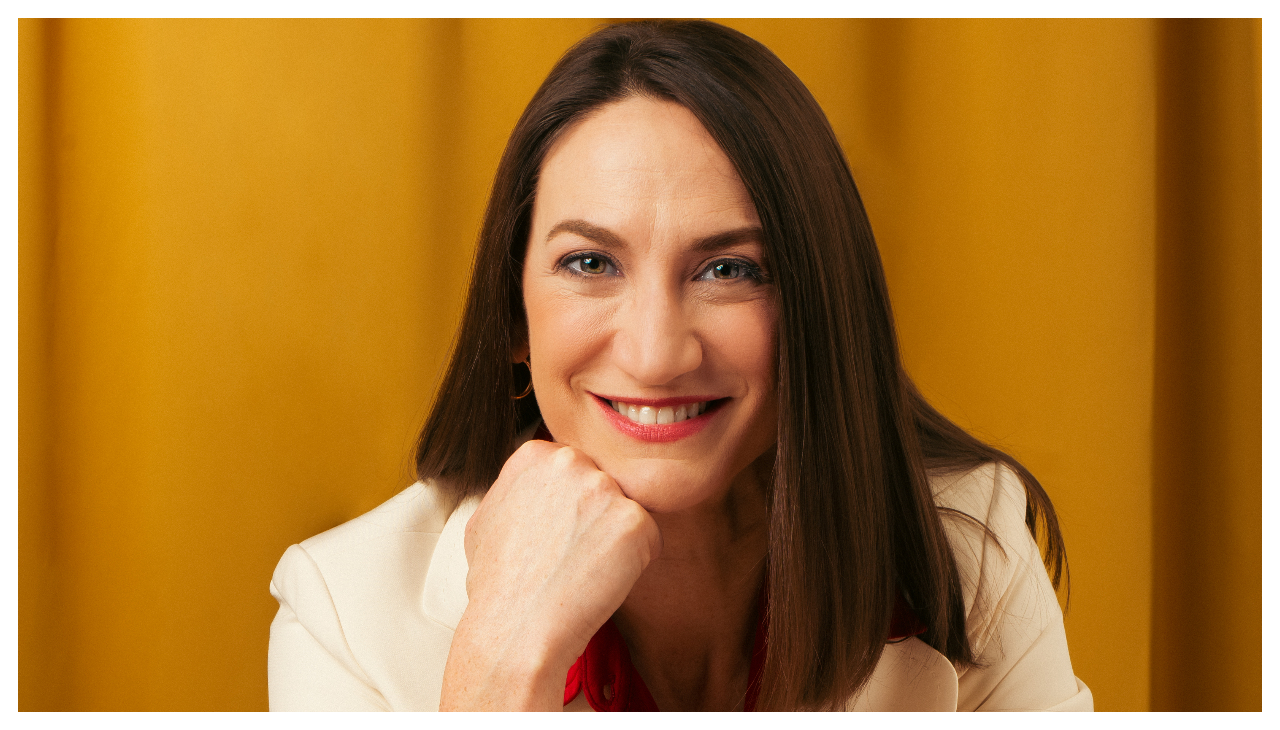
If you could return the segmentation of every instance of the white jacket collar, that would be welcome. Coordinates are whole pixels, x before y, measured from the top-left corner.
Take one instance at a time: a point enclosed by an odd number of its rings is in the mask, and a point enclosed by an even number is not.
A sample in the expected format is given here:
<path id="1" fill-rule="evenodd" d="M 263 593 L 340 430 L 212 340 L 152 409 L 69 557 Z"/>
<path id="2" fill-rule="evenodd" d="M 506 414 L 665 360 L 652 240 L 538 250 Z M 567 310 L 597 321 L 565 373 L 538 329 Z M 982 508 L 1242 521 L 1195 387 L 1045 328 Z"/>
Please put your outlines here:
<path id="1" fill-rule="evenodd" d="M 451 630 L 455 630 L 466 608 L 468 601 L 466 582 L 469 569 L 464 548 L 464 532 L 468 521 L 480 503 L 480 497 L 476 496 L 463 500 L 448 518 L 437 541 L 425 576 L 422 600 L 422 607 L 427 616 Z"/>

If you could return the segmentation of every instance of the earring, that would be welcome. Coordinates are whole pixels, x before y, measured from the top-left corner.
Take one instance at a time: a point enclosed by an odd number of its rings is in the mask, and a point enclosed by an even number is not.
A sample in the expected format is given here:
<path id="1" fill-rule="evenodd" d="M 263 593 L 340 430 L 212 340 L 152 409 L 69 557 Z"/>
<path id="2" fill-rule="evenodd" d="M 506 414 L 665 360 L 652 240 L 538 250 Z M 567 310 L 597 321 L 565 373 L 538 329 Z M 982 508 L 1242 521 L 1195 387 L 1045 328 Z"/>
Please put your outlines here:
<path id="1" fill-rule="evenodd" d="M 529 357 L 526 357 L 524 363 L 529 370 L 530 380 L 523 392 L 518 395 L 512 396 L 512 399 L 521 399 L 528 396 L 533 390 L 531 366 Z"/>

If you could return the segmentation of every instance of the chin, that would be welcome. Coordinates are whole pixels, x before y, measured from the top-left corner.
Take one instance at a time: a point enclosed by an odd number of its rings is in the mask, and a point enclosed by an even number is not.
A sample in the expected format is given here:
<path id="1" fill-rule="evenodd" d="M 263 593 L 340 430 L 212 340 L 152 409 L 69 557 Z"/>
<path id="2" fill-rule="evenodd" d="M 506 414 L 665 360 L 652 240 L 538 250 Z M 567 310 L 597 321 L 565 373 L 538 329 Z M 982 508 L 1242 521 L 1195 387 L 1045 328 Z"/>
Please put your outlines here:
<path id="1" fill-rule="evenodd" d="M 729 488 L 729 481 L 720 475 L 721 470 L 714 465 L 674 464 L 666 460 L 653 460 L 661 463 L 644 463 L 649 460 L 629 463 L 611 464 L 604 460 L 602 468 L 616 480 L 624 495 L 636 502 L 651 513 L 673 513 L 688 510 L 705 503 L 717 501 L 725 496 Z"/>

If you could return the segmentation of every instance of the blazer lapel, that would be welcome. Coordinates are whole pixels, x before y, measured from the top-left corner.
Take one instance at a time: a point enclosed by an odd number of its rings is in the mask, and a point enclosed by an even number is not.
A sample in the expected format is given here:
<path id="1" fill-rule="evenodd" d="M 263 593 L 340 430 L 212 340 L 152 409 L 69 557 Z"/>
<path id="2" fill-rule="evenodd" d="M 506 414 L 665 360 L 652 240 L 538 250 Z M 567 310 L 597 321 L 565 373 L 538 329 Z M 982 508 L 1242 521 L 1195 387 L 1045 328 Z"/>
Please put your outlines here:
<path id="1" fill-rule="evenodd" d="M 467 606 L 468 600 L 466 585 L 468 570 L 464 544 L 464 532 L 467 523 L 481 501 L 479 496 L 463 500 L 446 521 L 431 557 L 424 582 L 422 601 L 423 611 L 428 617 L 452 631 L 456 628 Z"/>

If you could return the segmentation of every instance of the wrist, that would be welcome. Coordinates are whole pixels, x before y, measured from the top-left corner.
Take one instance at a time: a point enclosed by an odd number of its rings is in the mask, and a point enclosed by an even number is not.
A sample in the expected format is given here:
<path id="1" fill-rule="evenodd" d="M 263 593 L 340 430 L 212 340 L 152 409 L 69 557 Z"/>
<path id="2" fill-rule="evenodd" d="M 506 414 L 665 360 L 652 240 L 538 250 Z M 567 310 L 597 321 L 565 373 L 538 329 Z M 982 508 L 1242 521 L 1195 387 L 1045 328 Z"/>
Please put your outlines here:
<path id="1" fill-rule="evenodd" d="M 446 665 L 440 710 L 529 710 L 552 711 L 562 709 L 565 676 L 578 654 L 562 640 L 513 619 L 509 613 L 490 618 L 483 610 L 472 611 L 469 605 L 456 630 Z"/>

